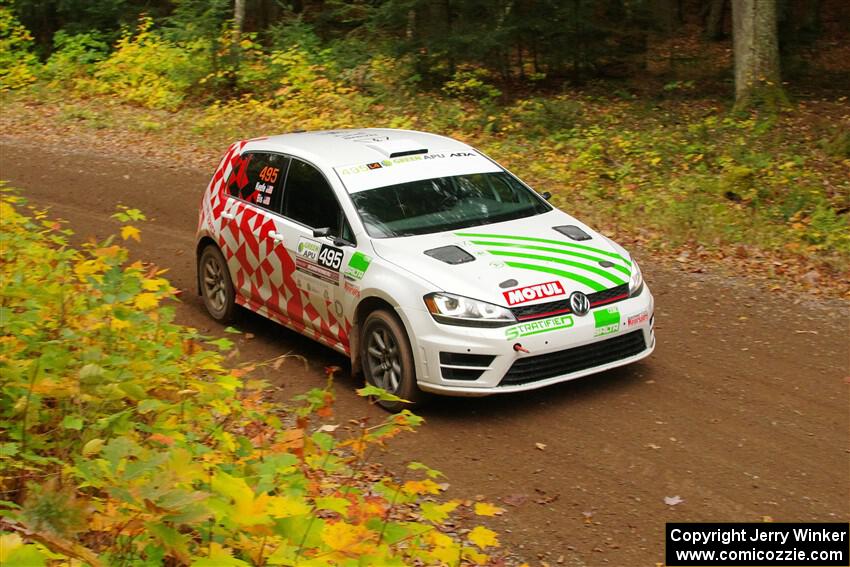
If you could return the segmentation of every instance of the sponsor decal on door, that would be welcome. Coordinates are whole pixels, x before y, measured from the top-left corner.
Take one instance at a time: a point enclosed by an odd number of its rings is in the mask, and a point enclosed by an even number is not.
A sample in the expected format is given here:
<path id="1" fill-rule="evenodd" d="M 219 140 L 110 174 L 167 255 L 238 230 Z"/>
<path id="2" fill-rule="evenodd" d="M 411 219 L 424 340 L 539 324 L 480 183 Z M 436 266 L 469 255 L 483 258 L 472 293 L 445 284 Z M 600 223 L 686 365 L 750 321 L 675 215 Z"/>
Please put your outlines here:
<path id="1" fill-rule="evenodd" d="M 361 252 L 357 251 L 351 257 L 344 273 L 346 278 L 353 281 L 359 280 L 363 278 L 371 263 L 372 259 L 371 257 Z"/>
<path id="2" fill-rule="evenodd" d="M 298 255 L 312 261 L 316 261 L 321 249 L 321 244 L 314 240 L 304 237 L 300 237 L 296 251 Z"/>
<path id="3" fill-rule="evenodd" d="M 332 270 L 312 262 L 310 262 L 300 257 L 296 257 L 296 270 L 305 274 L 327 282 L 337 286 L 339 285 L 339 273 Z"/>

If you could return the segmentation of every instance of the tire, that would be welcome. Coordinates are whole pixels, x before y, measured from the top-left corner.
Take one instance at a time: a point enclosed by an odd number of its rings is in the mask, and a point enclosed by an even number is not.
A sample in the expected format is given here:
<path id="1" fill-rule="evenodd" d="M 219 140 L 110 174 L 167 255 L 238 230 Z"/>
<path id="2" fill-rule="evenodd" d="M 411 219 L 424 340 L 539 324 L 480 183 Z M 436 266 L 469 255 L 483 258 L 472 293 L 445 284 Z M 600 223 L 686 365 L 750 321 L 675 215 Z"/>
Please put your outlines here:
<path id="1" fill-rule="evenodd" d="M 412 352 L 407 335 L 399 319 L 387 310 L 379 309 L 369 314 L 363 324 L 360 341 L 362 370 L 367 383 L 384 389 L 393 394 L 412 403 L 394 402 L 377 400 L 378 405 L 391 412 L 397 412 L 410 407 L 424 399 L 424 394 L 417 386 Z"/>
<path id="2" fill-rule="evenodd" d="M 233 320 L 235 311 L 235 293 L 226 261 L 217 247 L 212 245 L 205 247 L 198 261 L 198 280 L 204 305 L 212 318 L 221 323 L 228 323 Z"/>

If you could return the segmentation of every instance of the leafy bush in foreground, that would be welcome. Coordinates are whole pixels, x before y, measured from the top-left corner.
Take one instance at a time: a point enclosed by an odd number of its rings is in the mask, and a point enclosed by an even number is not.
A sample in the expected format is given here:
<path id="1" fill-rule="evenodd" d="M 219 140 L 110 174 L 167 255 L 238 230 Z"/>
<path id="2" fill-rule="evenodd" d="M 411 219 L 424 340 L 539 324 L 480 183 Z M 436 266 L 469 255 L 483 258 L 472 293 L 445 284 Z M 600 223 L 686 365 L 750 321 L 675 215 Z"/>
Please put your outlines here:
<path id="1" fill-rule="evenodd" d="M 249 368 L 226 369 L 224 355 L 210 348 L 229 349 L 227 339 L 212 340 L 173 322 L 174 309 L 166 304 L 175 291 L 154 267 L 127 262 L 127 252 L 111 238 L 76 249 L 67 245 L 68 232 L 42 212 L 22 213 L 24 201 L 6 188 L 0 196 L 0 375 L 0 539 L 0 564 L 39 565 L 70 557 L 90 565 L 190 565 L 201 566 L 288 565 L 375 565 L 487 563 L 486 549 L 500 546 L 495 533 L 479 525 L 461 536 L 444 534 L 443 526 L 457 507 L 490 516 L 500 510 L 484 503 L 437 502 L 440 473 L 419 463 L 410 463 L 409 479 L 396 480 L 366 461 L 370 450 L 403 431 L 413 431 L 423 420 L 406 411 L 374 424 L 362 419 L 350 427 L 347 439 L 318 419 L 332 415 L 330 386 L 299 396 L 291 409 L 278 406 L 264 398 L 264 382 L 249 378 Z M 124 223 L 143 219 L 138 211 L 125 209 L 115 215 Z M 121 230 L 121 237 L 138 239 L 139 231 L 130 223 Z M 387 395 L 374 389 L 363 389 L 363 395 Z M 283 358 L 267 363 L 279 370 Z"/>

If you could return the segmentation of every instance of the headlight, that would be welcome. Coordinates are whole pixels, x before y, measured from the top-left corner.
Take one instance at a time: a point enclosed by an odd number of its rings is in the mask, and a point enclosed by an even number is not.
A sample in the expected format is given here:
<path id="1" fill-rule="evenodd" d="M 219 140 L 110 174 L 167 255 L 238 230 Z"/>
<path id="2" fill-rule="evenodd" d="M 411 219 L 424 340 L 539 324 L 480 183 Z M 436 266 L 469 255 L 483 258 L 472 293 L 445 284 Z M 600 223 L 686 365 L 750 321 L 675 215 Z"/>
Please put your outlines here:
<path id="1" fill-rule="evenodd" d="M 476 327 L 500 327 L 515 323 L 516 319 L 508 309 L 492 304 L 448 293 L 437 292 L 425 295 L 424 300 L 429 312 L 436 321 L 446 324 Z"/>
<path id="2" fill-rule="evenodd" d="M 633 297 L 640 294 L 643 288 L 643 280 L 641 272 L 637 262 L 633 260 L 632 263 L 632 270 L 629 285 L 629 296 Z"/>

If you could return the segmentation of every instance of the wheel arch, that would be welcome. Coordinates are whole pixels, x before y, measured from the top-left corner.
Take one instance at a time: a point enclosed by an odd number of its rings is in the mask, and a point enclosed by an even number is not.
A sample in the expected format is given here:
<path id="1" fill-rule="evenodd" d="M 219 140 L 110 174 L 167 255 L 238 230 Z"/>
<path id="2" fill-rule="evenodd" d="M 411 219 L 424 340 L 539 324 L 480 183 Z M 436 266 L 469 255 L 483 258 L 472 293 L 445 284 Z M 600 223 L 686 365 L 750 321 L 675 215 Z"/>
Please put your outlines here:
<path id="1" fill-rule="evenodd" d="M 362 366 L 360 358 L 360 330 L 363 323 L 369 315 L 376 310 L 383 309 L 395 315 L 401 324 L 407 335 L 408 342 L 410 342 L 410 331 L 404 317 L 401 316 L 395 306 L 387 299 L 377 295 L 373 295 L 368 297 L 364 297 L 358 304 L 355 310 L 351 331 L 349 335 L 350 357 L 351 361 L 352 375 L 359 377 L 362 376 Z"/>
<path id="2" fill-rule="evenodd" d="M 214 239 L 205 235 L 198 242 L 196 246 L 196 290 L 198 295 L 201 295 L 200 271 L 198 268 L 201 256 L 204 249 L 208 246 L 214 246 L 220 249 Z"/>

